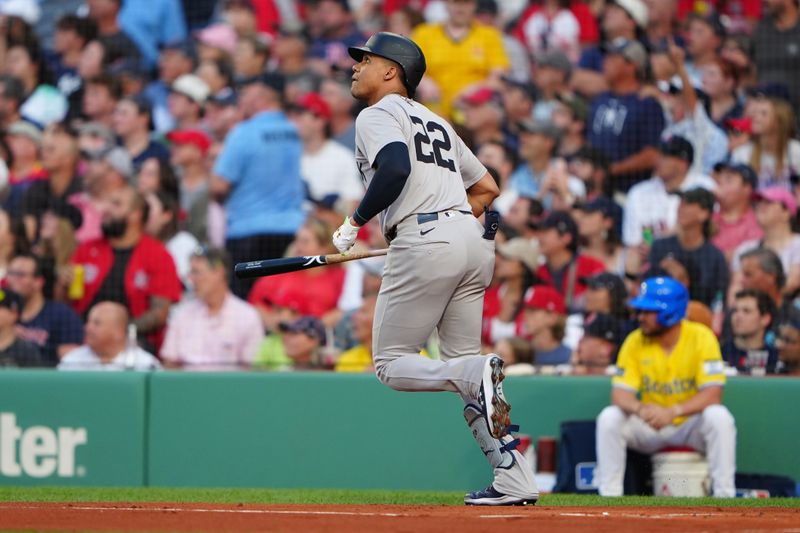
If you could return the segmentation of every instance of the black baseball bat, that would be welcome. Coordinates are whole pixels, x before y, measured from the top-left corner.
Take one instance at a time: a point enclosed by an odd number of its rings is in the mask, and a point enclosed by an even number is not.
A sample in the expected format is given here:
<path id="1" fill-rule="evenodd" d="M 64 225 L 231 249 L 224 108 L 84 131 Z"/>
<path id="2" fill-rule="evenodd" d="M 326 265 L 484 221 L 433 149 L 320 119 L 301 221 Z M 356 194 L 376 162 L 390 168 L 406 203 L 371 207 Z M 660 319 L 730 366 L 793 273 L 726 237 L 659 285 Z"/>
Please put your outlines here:
<path id="1" fill-rule="evenodd" d="M 311 256 L 299 256 L 246 262 L 236 264 L 234 268 L 235 276 L 240 279 L 268 276 L 345 262 L 354 260 L 385 255 L 389 252 L 388 248 L 358 252 L 349 252 L 345 254 L 334 254 Z"/>

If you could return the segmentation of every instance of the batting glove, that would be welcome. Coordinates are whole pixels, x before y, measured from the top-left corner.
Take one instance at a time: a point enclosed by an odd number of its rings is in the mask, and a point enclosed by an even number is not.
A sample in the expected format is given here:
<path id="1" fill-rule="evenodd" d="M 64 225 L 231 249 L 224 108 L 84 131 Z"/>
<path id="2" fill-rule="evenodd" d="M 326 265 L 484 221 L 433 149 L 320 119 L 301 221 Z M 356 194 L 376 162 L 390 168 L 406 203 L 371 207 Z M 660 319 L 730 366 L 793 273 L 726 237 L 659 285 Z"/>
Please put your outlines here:
<path id="1" fill-rule="evenodd" d="M 346 217 L 344 222 L 334 233 L 332 239 L 334 245 L 340 253 L 346 253 L 355 243 L 359 227 L 352 224 L 350 217 Z"/>

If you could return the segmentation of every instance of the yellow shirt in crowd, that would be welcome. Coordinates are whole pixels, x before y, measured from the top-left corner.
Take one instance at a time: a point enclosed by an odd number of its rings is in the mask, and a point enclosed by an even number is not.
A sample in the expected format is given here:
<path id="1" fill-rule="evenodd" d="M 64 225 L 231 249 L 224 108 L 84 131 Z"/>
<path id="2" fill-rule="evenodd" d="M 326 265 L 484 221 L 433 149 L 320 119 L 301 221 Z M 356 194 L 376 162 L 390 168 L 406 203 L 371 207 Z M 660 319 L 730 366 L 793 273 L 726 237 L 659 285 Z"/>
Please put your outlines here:
<path id="1" fill-rule="evenodd" d="M 446 118 L 451 117 L 453 100 L 464 89 L 470 85 L 484 81 L 493 70 L 506 70 L 511 65 L 502 41 L 502 34 L 495 28 L 475 23 L 467 36 L 460 41 L 453 41 L 442 24 L 421 24 L 412 33 L 411 37 L 420 47 L 425 55 L 427 67 L 426 74 L 436 82 L 442 94 L 442 100 L 439 106 L 430 105 L 432 109 Z"/>
<path id="2" fill-rule="evenodd" d="M 360 344 L 342 353 L 336 363 L 334 370 L 337 372 L 344 372 L 359 373 L 364 372 L 372 367 L 373 363 L 370 350 L 364 345 Z"/>
<path id="3" fill-rule="evenodd" d="M 617 374 L 612 380 L 613 386 L 623 388 L 641 394 L 640 400 L 644 403 L 651 403 L 666 407 L 670 407 L 683 402 L 692 397 L 705 387 L 714 385 L 723 386 L 726 380 L 719 344 L 713 332 L 704 325 L 688 321 L 682 321 L 679 341 L 670 355 L 666 354 L 658 342 L 643 335 L 639 328 L 630 334 L 621 347 L 617 362 Z M 672 421 L 676 425 L 685 421 L 685 416 Z"/>

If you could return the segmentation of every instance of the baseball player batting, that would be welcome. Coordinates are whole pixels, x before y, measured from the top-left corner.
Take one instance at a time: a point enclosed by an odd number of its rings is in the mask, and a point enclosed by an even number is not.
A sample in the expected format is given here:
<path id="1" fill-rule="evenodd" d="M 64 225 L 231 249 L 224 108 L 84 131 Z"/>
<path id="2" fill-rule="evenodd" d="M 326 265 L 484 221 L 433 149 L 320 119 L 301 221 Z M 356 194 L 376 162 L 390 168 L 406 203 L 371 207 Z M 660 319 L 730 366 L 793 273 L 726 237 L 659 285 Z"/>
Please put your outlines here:
<path id="1" fill-rule="evenodd" d="M 721 403 L 725 375 L 718 342 L 713 332 L 704 325 L 684 320 L 689 298 L 687 289 L 673 278 L 656 277 L 645 280 L 638 296 L 629 303 L 637 314 L 640 327 L 629 335 L 620 350 L 617 363 L 618 373 L 613 377 L 612 405 L 604 409 L 598 417 L 596 431 L 598 492 L 605 496 L 622 496 L 627 447 L 649 454 L 669 446 L 689 446 L 706 453 L 709 464 L 714 497 L 735 497 L 735 456 L 736 430 L 733 417 Z"/>
<path id="2" fill-rule="evenodd" d="M 465 404 L 463 414 L 476 440 L 494 469 L 494 481 L 485 489 L 465 495 L 466 505 L 520 505 L 536 503 L 539 494 L 529 464 L 515 448 L 518 442 L 509 433 L 518 429 L 510 424 L 510 406 L 502 393 L 503 363 L 500 357 L 480 355 L 480 334 L 484 292 L 492 277 L 494 258 L 493 232 L 485 231 L 477 219 L 500 193 L 489 173 L 455 133 L 449 123 L 412 99 L 426 68 L 423 52 L 411 39 L 383 31 L 372 36 L 363 47 L 350 47 L 349 54 L 358 62 L 353 68 L 351 94 L 368 105 L 356 119 L 356 160 L 367 190 L 359 206 L 332 236 L 337 249 L 344 254 L 353 246 L 359 227 L 379 214 L 381 227 L 390 245 L 375 313 L 373 336 L 373 359 L 378 379 L 395 390 L 419 392 L 448 391 L 460 394 Z M 439 333 L 441 360 L 433 360 L 417 355 L 436 327 Z"/>

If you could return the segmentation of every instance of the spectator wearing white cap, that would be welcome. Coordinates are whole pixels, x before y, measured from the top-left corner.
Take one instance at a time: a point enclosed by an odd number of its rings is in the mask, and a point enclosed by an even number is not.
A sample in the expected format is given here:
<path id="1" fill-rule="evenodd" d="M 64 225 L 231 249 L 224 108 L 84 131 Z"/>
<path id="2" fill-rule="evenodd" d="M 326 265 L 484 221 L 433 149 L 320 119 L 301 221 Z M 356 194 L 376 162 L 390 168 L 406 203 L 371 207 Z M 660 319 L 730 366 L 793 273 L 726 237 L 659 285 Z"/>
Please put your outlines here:
<path id="1" fill-rule="evenodd" d="M 611 43 L 620 38 L 635 40 L 647 26 L 649 20 L 647 7 L 642 0 L 616 0 L 607 3 L 602 15 L 601 25 L 606 44 Z M 608 89 L 609 85 L 603 75 L 603 61 L 605 54 L 605 45 L 601 45 L 587 48 L 582 54 L 571 82 L 574 90 L 589 98 L 595 96 Z"/>
<path id="2" fill-rule="evenodd" d="M 210 90 L 207 84 L 200 78 L 193 74 L 183 74 L 172 83 L 167 103 L 168 109 L 177 129 L 196 129 L 202 126 L 201 122 L 204 105 L 210 94 Z"/>

